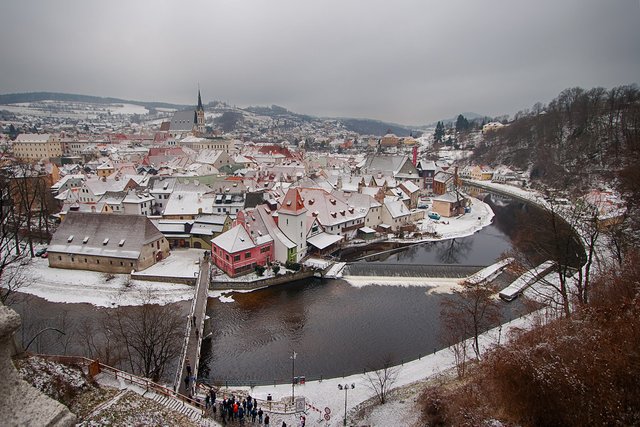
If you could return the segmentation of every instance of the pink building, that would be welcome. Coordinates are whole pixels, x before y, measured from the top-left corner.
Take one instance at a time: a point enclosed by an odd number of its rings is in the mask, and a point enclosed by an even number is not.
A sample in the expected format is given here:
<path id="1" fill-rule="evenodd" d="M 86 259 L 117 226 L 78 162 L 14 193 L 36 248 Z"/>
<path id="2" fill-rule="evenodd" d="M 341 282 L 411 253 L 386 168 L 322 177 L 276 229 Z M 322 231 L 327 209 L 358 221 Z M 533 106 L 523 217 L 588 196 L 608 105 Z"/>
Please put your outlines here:
<path id="1" fill-rule="evenodd" d="M 274 245 L 272 237 L 268 234 L 252 237 L 241 224 L 236 226 L 212 240 L 212 258 L 216 266 L 232 277 L 252 272 L 257 265 L 265 265 L 273 260 Z"/>

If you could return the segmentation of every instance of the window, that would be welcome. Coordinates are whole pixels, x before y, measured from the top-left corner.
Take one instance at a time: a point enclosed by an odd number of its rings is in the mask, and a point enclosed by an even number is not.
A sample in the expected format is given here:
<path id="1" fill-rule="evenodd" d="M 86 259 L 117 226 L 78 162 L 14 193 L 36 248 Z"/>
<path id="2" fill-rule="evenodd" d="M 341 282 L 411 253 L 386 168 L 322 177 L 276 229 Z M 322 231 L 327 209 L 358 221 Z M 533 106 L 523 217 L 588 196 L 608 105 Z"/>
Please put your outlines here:
<path id="1" fill-rule="evenodd" d="M 245 255 L 245 259 L 247 259 L 251 258 L 251 252 L 246 252 Z"/>
<path id="2" fill-rule="evenodd" d="M 234 261 L 240 261 L 241 256 L 240 255 L 236 255 L 235 257 L 234 255 Z"/>
<path id="3" fill-rule="evenodd" d="M 266 247 L 263 247 L 260 249 L 260 253 L 264 253 L 269 251 L 269 247 L 268 246 L 264 246 Z"/>
<path id="4" fill-rule="evenodd" d="M 228 262 L 229 260 L 229 255 L 227 254 L 226 253 L 225 258 Z"/>

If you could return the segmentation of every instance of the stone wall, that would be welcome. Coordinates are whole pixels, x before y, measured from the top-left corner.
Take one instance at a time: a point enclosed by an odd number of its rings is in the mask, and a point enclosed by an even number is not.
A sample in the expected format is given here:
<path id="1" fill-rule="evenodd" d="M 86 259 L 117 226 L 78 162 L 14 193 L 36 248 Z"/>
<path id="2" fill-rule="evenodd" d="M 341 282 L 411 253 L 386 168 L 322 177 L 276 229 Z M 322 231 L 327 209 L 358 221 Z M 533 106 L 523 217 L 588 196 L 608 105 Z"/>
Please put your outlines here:
<path id="1" fill-rule="evenodd" d="M 270 286 L 282 284 L 311 277 L 315 274 L 315 270 L 305 270 L 294 273 L 287 274 L 251 281 L 242 282 L 238 281 L 216 281 L 215 279 L 211 281 L 210 288 L 216 290 L 253 290 Z"/>

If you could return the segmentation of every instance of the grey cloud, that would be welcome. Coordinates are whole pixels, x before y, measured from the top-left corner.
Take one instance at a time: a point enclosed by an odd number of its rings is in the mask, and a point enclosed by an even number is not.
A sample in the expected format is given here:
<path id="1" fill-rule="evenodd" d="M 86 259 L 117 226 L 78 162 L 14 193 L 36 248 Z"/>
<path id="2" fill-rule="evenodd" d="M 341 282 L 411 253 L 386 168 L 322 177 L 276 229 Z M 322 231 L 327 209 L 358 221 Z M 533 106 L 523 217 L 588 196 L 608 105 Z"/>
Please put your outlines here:
<path id="1" fill-rule="evenodd" d="M 0 92 L 51 90 L 138 99 L 192 103 L 198 82 L 206 100 L 220 99 L 237 105 L 279 104 L 299 112 L 327 116 L 369 117 L 411 124 L 425 123 L 466 110 L 492 115 L 512 113 L 537 101 L 547 102 L 563 89 L 574 85 L 608 87 L 636 82 L 640 73 L 640 5 L 637 0 L 580 0 L 523 2 L 505 0 L 473 1 L 340 1 L 302 2 L 294 0 L 196 1 L 57 1 L 33 0 L 3 4 L 0 26 L 3 41 L 0 51 Z"/>

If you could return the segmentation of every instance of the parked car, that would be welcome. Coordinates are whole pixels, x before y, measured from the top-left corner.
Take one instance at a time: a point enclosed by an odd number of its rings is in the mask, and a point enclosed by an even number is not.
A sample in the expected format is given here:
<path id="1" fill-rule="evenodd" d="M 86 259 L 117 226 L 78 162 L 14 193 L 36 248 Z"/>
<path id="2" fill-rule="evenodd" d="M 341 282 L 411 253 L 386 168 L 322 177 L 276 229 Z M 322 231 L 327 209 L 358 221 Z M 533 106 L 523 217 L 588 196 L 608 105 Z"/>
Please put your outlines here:
<path id="1" fill-rule="evenodd" d="M 41 256 L 41 258 L 48 258 L 48 252 L 44 252 Z"/>
<path id="2" fill-rule="evenodd" d="M 42 257 L 47 251 L 47 247 L 44 247 L 35 252 L 35 256 L 40 257 Z"/>
<path id="3" fill-rule="evenodd" d="M 429 214 L 428 212 L 428 217 L 435 220 L 440 220 L 441 216 L 438 213 L 434 212 L 430 212 Z"/>

